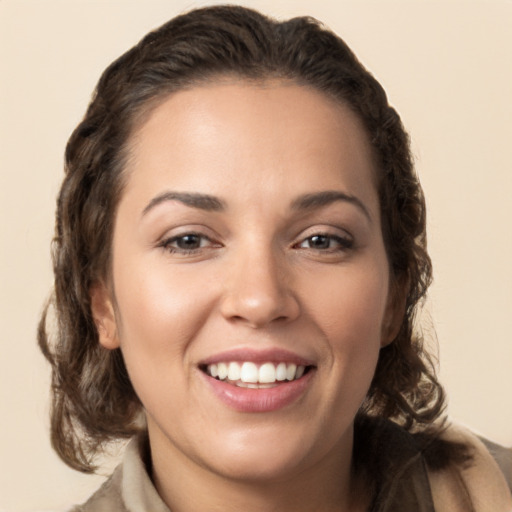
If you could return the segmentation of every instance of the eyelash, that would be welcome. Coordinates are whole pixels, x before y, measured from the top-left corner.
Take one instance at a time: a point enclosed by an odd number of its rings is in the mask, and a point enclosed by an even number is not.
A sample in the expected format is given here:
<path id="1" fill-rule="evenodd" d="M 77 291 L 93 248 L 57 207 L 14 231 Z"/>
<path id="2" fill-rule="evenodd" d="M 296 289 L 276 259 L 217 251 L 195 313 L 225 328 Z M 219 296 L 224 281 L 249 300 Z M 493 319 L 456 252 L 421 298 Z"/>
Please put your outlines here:
<path id="1" fill-rule="evenodd" d="M 351 237 L 318 232 L 308 236 L 292 246 L 294 248 L 301 249 L 323 253 L 333 253 L 347 251 L 353 248 L 354 242 Z M 205 248 L 220 247 L 220 245 L 213 242 L 210 238 L 203 234 L 194 232 L 188 232 L 168 238 L 162 241 L 159 246 L 172 254 L 189 255 L 195 254 Z M 188 238 L 191 238 L 200 245 L 192 248 L 179 247 L 179 243 Z M 303 244 L 316 240 L 322 242 L 327 242 L 328 247 L 304 247 Z M 337 245 L 334 247 L 330 246 L 333 242 Z M 204 241 L 207 244 L 203 245 Z M 178 246 L 173 246 L 174 243 Z"/>
<path id="2" fill-rule="evenodd" d="M 189 232 L 171 237 L 163 240 L 158 246 L 173 254 L 178 254 L 185 255 L 194 254 L 203 249 L 208 247 L 201 245 L 205 241 L 211 243 L 210 247 L 215 244 L 212 240 L 203 234 L 194 232 Z M 176 244 L 189 237 L 194 237 L 199 243 L 199 247 L 189 248 L 175 247 L 171 244 Z"/>
<path id="3" fill-rule="evenodd" d="M 315 233 L 305 238 L 300 242 L 293 247 L 320 252 L 324 252 L 331 253 L 341 251 L 347 251 L 353 248 L 354 242 L 352 238 L 347 236 L 343 236 L 326 233 Z M 334 241 L 337 245 L 337 247 L 324 247 L 320 248 L 310 247 L 303 247 L 303 244 L 313 241 L 315 239 L 317 239 L 325 241 L 329 244 Z"/>

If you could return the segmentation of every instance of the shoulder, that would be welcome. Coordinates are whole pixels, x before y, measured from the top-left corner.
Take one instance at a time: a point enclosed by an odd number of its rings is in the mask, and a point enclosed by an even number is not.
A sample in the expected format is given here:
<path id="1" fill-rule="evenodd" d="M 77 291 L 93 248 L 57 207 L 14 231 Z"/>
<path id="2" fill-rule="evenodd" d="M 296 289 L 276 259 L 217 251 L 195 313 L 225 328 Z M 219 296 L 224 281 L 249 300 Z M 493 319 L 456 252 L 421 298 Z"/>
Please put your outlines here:
<path id="1" fill-rule="evenodd" d="M 84 504 L 77 506 L 68 512 L 169 512 L 168 508 L 161 499 L 152 483 L 148 469 L 149 465 L 149 444 L 145 435 L 141 435 L 132 439 L 126 447 L 122 462 L 116 469 L 112 475 Z"/>
<path id="2" fill-rule="evenodd" d="M 497 444 L 491 441 L 481 437 L 479 437 L 500 468 L 512 493 L 512 447 L 507 448 Z"/>
<path id="3" fill-rule="evenodd" d="M 512 451 L 490 442 L 479 438 L 468 430 L 455 425 L 442 425 L 434 426 L 425 432 L 412 433 L 388 420 L 361 417 L 356 424 L 354 452 L 356 468 L 362 470 L 373 484 L 377 497 L 374 510 L 393 512 L 414 510 L 444 512 L 512 512 L 512 497 L 508 482 L 512 476 Z"/>
<path id="4" fill-rule="evenodd" d="M 122 496 L 123 466 L 119 465 L 109 479 L 84 503 L 81 505 L 77 505 L 68 512 L 128 512 L 125 506 Z"/>
<path id="5" fill-rule="evenodd" d="M 512 512 L 512 494 L 504 470 L 512 467 L 512 452 L 498 445 L 482 440 L 465 428 L 455 425 L 451 425 L 442 432 L 441 438 L 450 442 L 465 444 L 469 448 L 471 455 L 471 460 L 464 464 L 453 464 L 438 470 L 429 469 L 428 474 L 436 511 L 443 512 L 451 512 L 471 510 L 478 512 Z M 508 476 L 510 480 L 510 471 Z"/>

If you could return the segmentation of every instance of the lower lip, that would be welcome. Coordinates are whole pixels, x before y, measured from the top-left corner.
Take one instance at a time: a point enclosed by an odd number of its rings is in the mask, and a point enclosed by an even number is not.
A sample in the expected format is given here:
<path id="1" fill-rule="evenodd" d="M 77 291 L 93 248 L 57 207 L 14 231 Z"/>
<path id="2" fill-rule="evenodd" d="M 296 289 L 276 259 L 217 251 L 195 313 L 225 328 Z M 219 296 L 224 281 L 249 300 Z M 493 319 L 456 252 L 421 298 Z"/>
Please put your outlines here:
<path id="1" fill-rule="evenodd" d="M 224 404 L 233 409 L 240 412 L 247 412 L 258 413 L 275 411 L 285 407 L 291 404 L 300 398 L 306 391 L 311 382 L 315 370 L 311 369 L 304 376 L 297 380 L 283 383 L 271 388 L 264 388 L 256 389 L 239 387 L 213 378 L 201 372 L 203 376 L 214 393 Z"/>

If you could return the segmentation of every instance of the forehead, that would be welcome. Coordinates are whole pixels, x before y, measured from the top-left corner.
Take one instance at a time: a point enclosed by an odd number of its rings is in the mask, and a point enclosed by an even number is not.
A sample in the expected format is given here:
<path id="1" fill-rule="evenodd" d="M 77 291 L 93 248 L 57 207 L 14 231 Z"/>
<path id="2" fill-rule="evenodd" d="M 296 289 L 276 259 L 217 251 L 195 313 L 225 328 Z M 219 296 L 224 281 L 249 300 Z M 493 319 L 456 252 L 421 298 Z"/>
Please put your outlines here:
<path id="1" fill-rule="evenodd" d="M 256 179 L 259 187 L 265 182 L 269 189 L 288 179 L 288 188 L 318 188 L 320 180 L 324 182 L 324 189 L 339 185 L 340 178 L 344 176 L 347 187 L 375 190 L 375 175 L 370 144 L 361 122 L 348 106 L 312 88 L 287 81 L 247 82 L 241 80 L 201 85 L 171 94 L 153 109 L 131 137 L 127 188 L 147 189 L 147 195 L 156 194 L 159 190 L 150 190 L 151 186 L 163 187 L 166 181 L 176 189 L 187 190 L 192 189 L 221 195 L 227 185 L 237 181 L 240 191 L 254 192 Z"/>
<path id="2" fill-rule="evenodd" d="M 302 117 L 302 122 L 295 128 L 306 128 L 309 122 L 314 121 L 315 131 L 310 130 L 310 136 L 318 135 L 316 142 L 327 133 L 322 127 L 327 128 L 334 137 L 340 136 L 345 138 L 351 134 L 366 139 L 363 123 L 348 104 L 309 85 L 302 84 L 286 79 L 271 79 L 251 80 L 242 78 L 221 77 L 208 81 L 202 82 L 151 100 L 146 111 L 140 112 L 132 134 L 132 144 L 155 134 L 150 132 L 157 124 L 167 129 L 169 134 L 193 130 L 198 133 L 208 120 L 216 116 L 218 122 L 222 117 L 226 123 L 247 122 L 255 127 L 263 118 L 274 123 L 285 123 L 292 117 Z M 269 106 L 273 113 L 269 116 Z"/>

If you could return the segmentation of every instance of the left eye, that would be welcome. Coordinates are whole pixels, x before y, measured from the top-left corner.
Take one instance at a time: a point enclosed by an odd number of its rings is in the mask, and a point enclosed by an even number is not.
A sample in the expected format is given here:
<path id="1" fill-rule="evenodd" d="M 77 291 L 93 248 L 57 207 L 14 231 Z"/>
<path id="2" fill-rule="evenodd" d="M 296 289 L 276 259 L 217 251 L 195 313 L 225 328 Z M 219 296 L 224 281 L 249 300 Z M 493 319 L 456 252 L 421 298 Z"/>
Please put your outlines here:
<path id="1" fill-rule="evenodd" d="M 321 234 L 315 234 L 303 240 L 297 247 L 308 249 L 320 250 L 345 249 L 349 249 L 353 243 L 350 239 L 338 236 L 333 235 Z"/>

